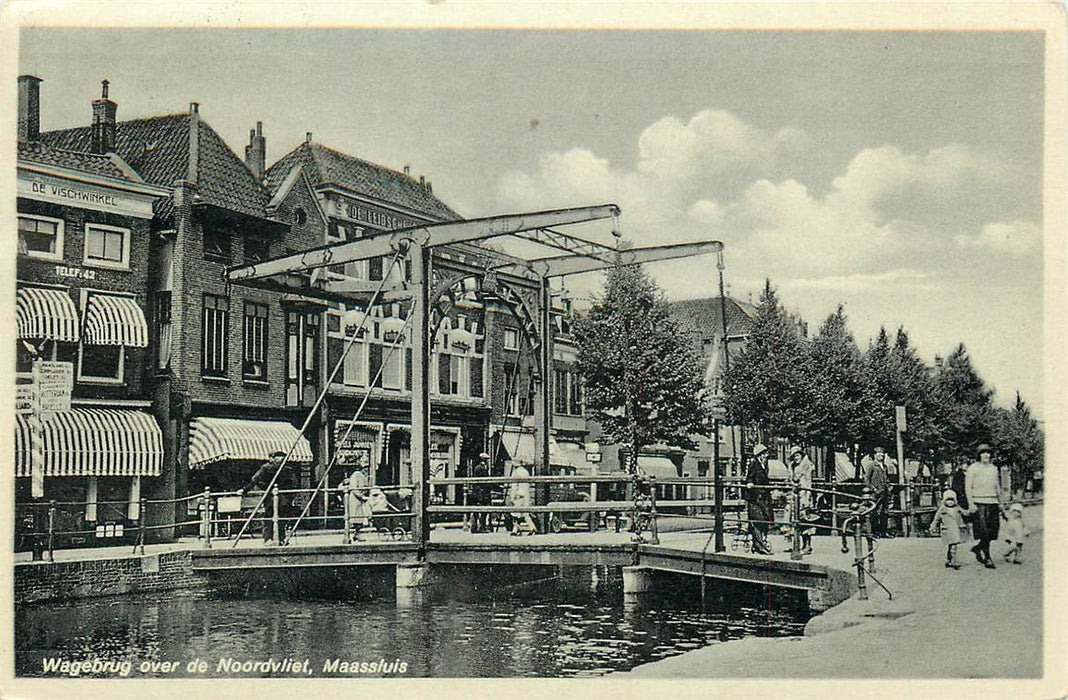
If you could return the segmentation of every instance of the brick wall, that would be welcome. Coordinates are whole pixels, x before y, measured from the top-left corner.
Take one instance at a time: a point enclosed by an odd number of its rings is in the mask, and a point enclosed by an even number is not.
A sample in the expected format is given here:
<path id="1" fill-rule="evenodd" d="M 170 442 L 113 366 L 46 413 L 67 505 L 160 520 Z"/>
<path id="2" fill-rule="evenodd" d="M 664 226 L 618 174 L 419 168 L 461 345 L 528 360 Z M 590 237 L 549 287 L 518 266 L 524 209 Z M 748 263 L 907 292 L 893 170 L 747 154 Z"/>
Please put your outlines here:
<path id="1" fill-rule="evenodd" d="M 168 590 L 203 588 L 207 586 L 207 579 L 193 572 L 190 552 L 182 551 L 107 559 L 49 563 L 45 562 L 24 562 L 15 565 L 15 603 L 25 603 Z"/>
<path id="2" fill-rule="evenodd" d="M 139 218 L 19 198 L 17 204 L 19 213 L 64 220 L 63 261 L 44 260 L 23 255 L 18 255 L 17 276 L 20 281 L 48 285 L 61 285 L 68 288 L 77 309 L 82 310 L 82 290 L 134 294 L 147 319 L 151 317 L 145 294 L 148 266 L 148 251 L 150 243 L 149 221 Z M 93 223 L 130 229 L 130 270 L 118 270 L 84 264 L 86 223 Z M 141 348 L 126 348 L 123 385 L 112 385 L 76 382 L 73 394 L 74 398 L 143 399 L 143 380 L 149 350 Z M 93 279 L 85 279 L 72 276 L 60 276 L 56 266 L 74 268 L 93 274 Z M 72 360 L 78 361 L 75 352 Z"/>

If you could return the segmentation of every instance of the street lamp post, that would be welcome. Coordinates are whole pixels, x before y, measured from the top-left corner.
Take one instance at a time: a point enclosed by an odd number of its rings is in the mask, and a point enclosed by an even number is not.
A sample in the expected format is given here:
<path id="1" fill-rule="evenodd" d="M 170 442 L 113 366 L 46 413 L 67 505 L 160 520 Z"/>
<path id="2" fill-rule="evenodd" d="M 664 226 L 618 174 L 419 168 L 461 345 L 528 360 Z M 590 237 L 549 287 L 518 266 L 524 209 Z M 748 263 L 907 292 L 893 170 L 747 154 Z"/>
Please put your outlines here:
<path id="1" fill-rule="evenodd" d="M 720 428 L 720 421 L 719 412 L 723 406 L 717 406 L 713 424 L 713 455 L 715 552 L 721 552 L 725 550 L 723 533 L 724 527 L 723 500 L 723 475 L 720 460 L 719 440 Z M 724 267 L 722 246 L 717 252 L 717 264 L 722 327 L 722 339 L 724 358 L 724 373 L 729 369 L 729 352 L 727 334 L 726 309 L 724 294 Z"/>

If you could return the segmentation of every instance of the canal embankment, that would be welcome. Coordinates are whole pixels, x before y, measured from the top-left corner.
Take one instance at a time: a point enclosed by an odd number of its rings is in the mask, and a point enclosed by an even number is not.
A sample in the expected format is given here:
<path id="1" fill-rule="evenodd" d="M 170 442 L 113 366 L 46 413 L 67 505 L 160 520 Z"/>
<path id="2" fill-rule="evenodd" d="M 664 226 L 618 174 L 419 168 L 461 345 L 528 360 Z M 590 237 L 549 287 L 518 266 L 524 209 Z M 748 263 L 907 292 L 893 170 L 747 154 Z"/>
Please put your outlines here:
<path id="1" fill-rule="evenodd" d="M 883 541 L 876 551 L 876 576 L 893 594 L 892 598 L 877 585 L 869 586 L 869 600 L 861 600 L 856 595 L 808 621 L 804 636 L 777 638 L 748 638 L 713 645 L 632 669 L 631 675 L 647 678 L 1035 678 L 1043 674 L 1043 557 L 1042 506 L 1027 508 L 1024 519 L 1032 533 L 1025 546 L 1021 565 L 1008 564 L 1001 558 L 1005 545 L 999 541 L 991 547 L 997 568 L 989 571 L 978 563 L 964 544 L 959 555 L 961 570 L 944 567 L 945 549 L 938 538 L 903 538 Z M 835 539 L 819 538 L 813 558 L 848 568 L 852 555 L 834 551 Z"/>

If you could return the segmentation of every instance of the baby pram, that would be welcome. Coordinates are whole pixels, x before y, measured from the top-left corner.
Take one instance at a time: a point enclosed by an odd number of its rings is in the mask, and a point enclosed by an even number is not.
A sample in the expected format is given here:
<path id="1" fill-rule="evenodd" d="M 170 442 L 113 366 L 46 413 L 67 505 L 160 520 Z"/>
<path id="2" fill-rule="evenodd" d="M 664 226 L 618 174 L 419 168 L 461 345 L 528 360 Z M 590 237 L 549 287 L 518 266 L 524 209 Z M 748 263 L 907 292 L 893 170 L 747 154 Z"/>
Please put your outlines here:
<path id="1" fill-rule="evenodd" d="M 404 489 L 394 493 L 388 494 L 379 489 L 373 489 L 370 494 L 371 516 L 371 523 L 373 528 L 382 539 L 404 540 L 411 538 L 410 525 L 410 515 L 403 515 L 411 512 L 411 503 L 412 495 L 410 490 Z"/>

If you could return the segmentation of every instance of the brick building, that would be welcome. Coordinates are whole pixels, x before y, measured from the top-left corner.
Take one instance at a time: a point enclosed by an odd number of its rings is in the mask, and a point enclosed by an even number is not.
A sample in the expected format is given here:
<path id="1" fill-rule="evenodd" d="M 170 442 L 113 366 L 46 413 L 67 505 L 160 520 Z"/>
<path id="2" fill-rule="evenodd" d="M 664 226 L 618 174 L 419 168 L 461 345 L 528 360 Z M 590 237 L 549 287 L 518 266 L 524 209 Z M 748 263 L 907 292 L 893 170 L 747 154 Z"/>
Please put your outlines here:
<path id="1" fill-rule="evenodd" d="M 25 504 L 35 497 L 84 506 L 59 508 L 55 528 L 81 543 L 114 536 L 139 517 L 140 495 L 158 493 L 164 469 L 161 428 L 150 412 L 146 374 L 148 363 L 147 287 L 153 206 L 166 192 L 146 182 L 120 157 L 110 151 L 108 130 L 95 128 L 86 143 L 70 150 L 42 144 L 39 129 L 40 79 L 32 76 L 19 77 L 19 139 L 17 147 L 18 233 L 16 296 L 16 382 L 27 383 L 43 371 L 67 373 L 73 378 L 70 409 L 43 414 L 39 422 L 27 405 L 16 416 L 16 503 Z M 112 105 L 105 95 L 93 103 L 93 114 L 107 114 Z M 37 450 L 43 483 L 33 488 L 33 452 Z"/>
<path id="2" fill-rule="evenodd" d="M 197 491 L 204 486 L 227 489 L 243 486 L 257 465 L 272 452 L 296 444 L 284 485 L 309 484 L 318 424 L 313 420 L 306 438 L 297 436 L 321 385 L 323 303 L 282 292 L 232 287 L 224 283 L 224 271 L 230 265 L 272 257 L 321 244 L 326 234 L 326 219 L 314 195 L 301 180 L 278 197 L 270 194 L 242 159 L 235 154 L 201 116 L 195 102 L 187 112 L 118 122 L 113 106 L 101 116 L 105 130 L 114 136 L 107 148 L 128 162 L 145 180 L 164 189 L 151 222 L 152 239 L 145 290 L 151 299 L 151 367 L 143 383 L 163 430 L 164 458 L 163 480 L 154 497 L 165 498 Z M 73 128 L 41 134 L 43 143 L 59 148 L 80 149 L 90 146 L 96 126 Z M 186 514 L 158 512 L 159 519 Z"/>
<path id="3" fill-rule="evenodd" d="M 400 284 L 410 276 L 405 263 L 391 270 L 388 260 L 360 261 L 254 286 L 226 285 L 223 274 L 230 267 L 417 224 L 457 220 L 459 215 L 433 195 L 431 183 L 330 149 L 309 139 L 268 168 L 262 123 L 252 130 L 242 160 L 202 118 L 197 103 L 180 113 L 121 121 L 105 87 L 105 95 L 92 104 L 92 124 L 36 134 L 20 146 L 20 164 L 62 158 L 122 189 L 124 200 L 142 197 L 136 213 L 105 212 L 89 206 L 95 224 L 129 229 L 130 272 L 118 277 L 111 268 L 94 273 L 136 300 L 140 336 L 123 351 L 122 382 L 91 383 L 95 398 L 122 400 L 153 419 L 160 453 L 141 493 L 154 500 L 180 497 L 210 487 L 214 490 L 240 488 L 269 453 L 294 447 L 283 486 L 312 487 L 335 455 L 331 486 L 356 467 L 366 469 L 372 483 L 409 484 L 410 330 L 404 327 L 409 301 L 399 299 L 367 308 L 368 290 L 383 282 Z M 460 244 L 433 251 L 433 346 L 431 369 L 431 463 L 436 476 L 462 475 L 483 450 L 494 452 L 498 474 L 506 461 L 533 462 L 534 390 L 537 384 L 537 279 L 520 268 L 499 269 L 512 259 L 485 246 Z M 559 332 L 548 389 L 557 393 L 555 420 L 565 446 L 552 451 L 577 453 L 553 460 L 563 466 L 575 461 L 583 433 L 580 384 L 571 368 L 575 352 L 565 325 L 569 310 L 562 294 L 554 297 L 553 322 Z M 20 257 L 20 280 L 42 287 L 58 273 L 29 254 Z M 351 284 L 360 303 L 344 304 L 309 292 L 326 281 Z M 36 82 L 27 81 L 19 127 L 36 132 Z M 150 509 L 149 524 L 187 518 L 194 503 Z M 19 197 L 27 216 L 58 217 L 51 202 Z M 82 213 L 71 207 L 67 252 L 81 245 Z M 317 396 L 333 374 L 324 403 L 312 413 Z M 351 420 L 368 391 L 370 399 L 350 432 Z M 452 489 L 436 494 L 441 498 L 456 498 Z M 354 331 L 364 329 L 345 352 Z"/>

